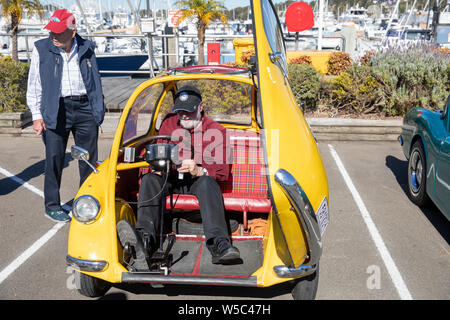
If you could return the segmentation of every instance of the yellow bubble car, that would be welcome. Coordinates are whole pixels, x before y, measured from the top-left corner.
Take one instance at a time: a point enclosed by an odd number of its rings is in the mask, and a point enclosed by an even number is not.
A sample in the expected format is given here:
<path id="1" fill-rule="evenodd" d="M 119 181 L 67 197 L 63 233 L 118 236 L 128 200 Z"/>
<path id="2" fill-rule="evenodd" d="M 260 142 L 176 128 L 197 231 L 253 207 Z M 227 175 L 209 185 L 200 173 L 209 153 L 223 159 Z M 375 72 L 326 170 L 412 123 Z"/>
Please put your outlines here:
<path id="1" fill-rule="evenodd" d="M 319 262 L 322 252 L 322 236 L 329 222 L 329 193 L 326 172 L 316 141 L 290 88 L 282 30 L 272 2 L 268 0 L 252 0 L 253 32 L 256 54 L 250 69 L 225 66 L 199 66 L 170 69 L 167 74 L 145 81 L 133 92 L 124 109 L 117 128 L 108 158 L 98 165 L 80 188 L 74 200 L 68 242 L 67 265 L 74 267 L 79 293 L 89 297 L 103 296 L 113 284 L 125 283 L 178 284 L 222 286 L 267 287 L 286 282 L 292 284 L 293 299 L 315 299 L 318 285 Z M 126 220 L 133 226 L 136 222 L 139 187 L 142 176 L 151 170 L 154 163 L 147 158 L 147 151 L 153 146 L 157 149 L 157 139 L 162 119 L 172 110 L 176 90 L 186 85 L 195 86 L 202 94 L 206 115 L 226 127 L 228 145 L 230 152 L 231 173 L 227 182 L 220 182 L 229 230 L 233 245 L 240 250 L 242 261 L 235 265 L 213 265 L 205 243 L 196 196 L 171 194 L 164 197 L 165 205 L 161 215 L 161 257 L 150 270 L 138 272 L 132 268 L 133 248 L 120 244 L 116 227 L 119 221 Z M 72 156 L 80 161 L 86 161 L 90 156 L 85 150 L 73 145 Z M 163 165 L 171 160 L 163 157 L 156 160 Z"/>

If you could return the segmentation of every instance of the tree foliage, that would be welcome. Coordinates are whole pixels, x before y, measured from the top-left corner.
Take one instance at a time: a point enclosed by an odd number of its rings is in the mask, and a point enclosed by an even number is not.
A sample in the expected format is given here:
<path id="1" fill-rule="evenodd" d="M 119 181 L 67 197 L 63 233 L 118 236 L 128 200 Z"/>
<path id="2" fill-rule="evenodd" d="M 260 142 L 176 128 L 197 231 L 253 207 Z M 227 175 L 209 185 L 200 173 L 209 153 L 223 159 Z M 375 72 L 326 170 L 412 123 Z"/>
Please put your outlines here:
<path id="1" fill-rule="evenodd" d="M 204 51 L 205 35 L 206 29 L 212 21 L 220 21 L 223 23 L 227 23 L 227 19 L 224 6 L 221 2 L 213 0 L 178 0 L 175 4 L 183 14 L 180 18 L 180 22 L 184 21 L 185 19 L 192 18 L 196 19 L 199 42 L 198 40 L 198 54 L 199 55 L 198 62 L 199 65 L 204 65 Z"/>
<path id="2" fill-rule="evenodd" d="M 10 33 L 12 37 L 12 60 L 18 61 L 17 37 L 19 30 L 19 26 L 21 22 L 23 16 L 24 10 L 30 15 L 34 14 L 38 14 L 42 20 L 43 16 L 43 7 L 39 0 L 0 0 L 1 14 L 10 24 Z"/>

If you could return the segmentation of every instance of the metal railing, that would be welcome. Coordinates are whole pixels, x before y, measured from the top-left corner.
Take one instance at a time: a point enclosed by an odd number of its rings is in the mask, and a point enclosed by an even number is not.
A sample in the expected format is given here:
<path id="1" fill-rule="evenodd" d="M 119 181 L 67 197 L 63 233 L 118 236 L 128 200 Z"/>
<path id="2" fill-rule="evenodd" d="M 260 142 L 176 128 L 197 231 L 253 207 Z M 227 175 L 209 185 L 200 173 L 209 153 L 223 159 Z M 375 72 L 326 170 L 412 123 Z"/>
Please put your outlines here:
<path id="1" fill-rule="evenodd" d="M 198 58 L 198 52 L 185 52 L 185 48 L 181 47 L 184 39 L 190 40 L 198 39 L 197 34 L 129 34 L 104 33 L 102 34 L 93 33 L 79 33 L 83 38 L 87 38 L 95 41 L 95 38 L 117 39 L 122 38 L 134 38 L 145 42 L 145 47 L 140 52 L 144 53 L 148 54 L 149 70 L 100 70 L 100 74 L 149 74 L 151 78 L 155 76 L 155 70 L 159 70 L 164 69 L 170 66 L 180 66 L 185 57 L 191 57 Z M 238 38 L 252 38 L 252 35 L 214 35 L 206 34 L 205 37 L 206 40 L 205 47 L 207 42 L 231 42 Z M 17 36 L 25 38 L 26 56 L 26 60 L 30 61 L 32 48 L 29 42 L 31 37 L 38 38 L 43 38 L 48 37 L 48 33 L 22 33 Z M 171 50 L 168 49 L 168 43 L 165 44 L 165 49 L 160 52 L 154 49 L 155 42 L 160 41 L 162 45 L 166 39 L 174 39 L 174 48 Z M 323 39 L 339 39 L 341 42 L 341 46 L 333 49 L 344 50 L 346 42 L 344 36 L 328 36 L 324 35 Z M 301 35 L 298 39 L 316 39 L 315 35 Z M 235 57 L 235 52 L 221 53 L 221 57 Z M 100 52 L 96 50 L 97 55 L 105 53 L 115 56 L 114 52 Z M 12 37 L 7 33 L 0 33 L 0 37 Z M 288 36 L 284 39 L 287 41 L 295 41 L 296 39 Z M 156 59 L 160 59 L 162 63 L 160 67 Z M 172 56 L 176 60 L 168 62 Z M 136 54 L 140 51 L 136 50 L 136 52 L 129 54 Z M 117 55 L 122 55 L 126 53 L 120 53 Z"/>
<path id="2" fill-rule="evenodd" d="M 327 48 L 328 49 L 332 49 L 341 51 L 345 51 L 346 45 L 346 39 L 344 36 L 340 35 L 324 35 L 323 34 L 322 39 L 326 40 L 327 39 L 336 39 L 340 41 L 340 45 L 338 46 Z M 302 35 L 297 38 L 296 39 L 295 35 L 292 36 L 289 35 L 284 37 L 285 41 L 291 41 L 295 42 L 297 40 L 307 39 L 311 39 L 318 40 L 318 37 L 314 35 Z M 317 47 L 318 43 L 315 44 L 315 49 L 317 49 Z"/>
<path id="3" fill-rule="evenodd" d="M 198 53 L 194 52 L 185 52 L 184 48 L 180 46 L 182 43 L 181 39 L 198 39 L 197 34 L 165 34 L 161 35 L 149 34 L 127 34 L 105 33 L 101 34 L 89 33 L 79 33 L 83 38 L 87 38 L 95 41 L 95 38 L 117 39 L 122 38 L 133 38 L 145 41 L 146 45 L 142 53 L 147 53 L 152 64 L 149 71 L 137 70 L 100 70 L 102 74 L 120 73 L 127 74 L 146 74 L 151 73 L 155 70 L 162 70 L 159 65 L 155 66 L 153 61 L 157 58 L 164 60 L 164 58 L 174 57 L 174 64 L 179 66 L 184 57 L 198 57 Z M 24 33 L 17 36 L 25 38 L 26 50 L 25 49 L 26 60 L 30 61 L 32 48 L 32 43 L 30 46 L 30 38 L 43 38 L 48 37 L 48 33 Z M 237 38 L 247 38 L 252 37 L 247 35 L 205 35 L 206 42 L 221 42 L 232 41 Z M 164 39 L 174 39 L 175 43 L 173 50 L 167 50 L 159 52 L 153 49 L 155 41 L 164 41 Z M 221 53 L 221 57 L 234 57 L 236 54 L 229 52 Z M 106 53 L 114 55 L 114 52 L 100 52 L 96 49 L 96 55 Z M 0 33 L 0 37 L 2 36 L 11 37 L 10 34 L 4 33 Z M 133 54 L 140 53 L 137 49 Z M 126 53 L 118 53 L 118 55 L 124 54 Z M 168 67 L 167 62 L 164 67 Z"/>

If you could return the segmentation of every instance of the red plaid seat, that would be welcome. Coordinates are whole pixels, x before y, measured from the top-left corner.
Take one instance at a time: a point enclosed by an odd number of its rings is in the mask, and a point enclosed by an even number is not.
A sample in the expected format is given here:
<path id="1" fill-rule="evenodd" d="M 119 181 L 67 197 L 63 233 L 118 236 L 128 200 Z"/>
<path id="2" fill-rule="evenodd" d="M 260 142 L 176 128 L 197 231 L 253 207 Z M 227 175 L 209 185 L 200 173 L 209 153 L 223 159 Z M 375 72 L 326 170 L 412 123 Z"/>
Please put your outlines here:
<path id="1" fill-rule="evenodd" d="M 269 213 L 272 207 L 271 202 L 268 198 L 268 191 L 265 173 L 264 158 L 263 151 L 259 144 L 259 137 L 257 133 L 238 130 L 229 130 L 230 142 L 233 149 L 232 152 L 233 157 L 232 161 L 231 172 L 228 181 L 220 183 L 221 189 L 223 194 L 225 209 L 231 211 L 238 211 L 243 212 L 246 217 L 246 212 L 252 212 Z M 198 202 L 196 197 L 192 195 L 185 195 L 178 194 L 166 197 L 166 208 L 170 210 L 199 210 Z"/>

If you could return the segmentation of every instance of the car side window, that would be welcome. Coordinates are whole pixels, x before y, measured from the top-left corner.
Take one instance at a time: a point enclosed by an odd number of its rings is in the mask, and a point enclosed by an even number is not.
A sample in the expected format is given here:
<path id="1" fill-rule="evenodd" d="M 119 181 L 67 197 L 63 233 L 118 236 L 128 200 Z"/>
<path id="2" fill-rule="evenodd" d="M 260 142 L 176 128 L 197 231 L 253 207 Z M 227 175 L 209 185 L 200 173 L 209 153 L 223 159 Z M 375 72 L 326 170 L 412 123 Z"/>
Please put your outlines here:
<path id="1" fill-rule="evenodd" d="M 272 5 L 268 0 L 264 0 L 261 2 L 262 6 L 263 21 L 265 33 L 272 51 L 272 53 L 276 59 L 273 60 L 281 69 L 286 78 L 288 77 L 287 68 L 287 63 L 286 52 L 283 35 L 278 18 Z"/>
<path id="2" fill-rule="evenodd" d="M 163 91 L 164 87 L 162 83 L 149 86 L 142 91 L 135 100 L 129 112 L 125 123 L 123 135 L 123 145 L 136 138 L 145 135 L 149 131 L 151 122 L 156 104 L 159 100 Z"/>
<path id="3" fill-rule="evenodd" d="M 168 114 L 173 111 L 172 110 L 174 105 L 174 98 L 173 93 L 172 91 L 168 91 L 165 96 L 162 102 L 159 110 L 157 119 L 156 124 L 156 130 L 159 131 L 162 121 L 166 116 Z"/>

